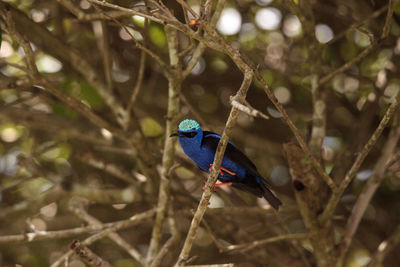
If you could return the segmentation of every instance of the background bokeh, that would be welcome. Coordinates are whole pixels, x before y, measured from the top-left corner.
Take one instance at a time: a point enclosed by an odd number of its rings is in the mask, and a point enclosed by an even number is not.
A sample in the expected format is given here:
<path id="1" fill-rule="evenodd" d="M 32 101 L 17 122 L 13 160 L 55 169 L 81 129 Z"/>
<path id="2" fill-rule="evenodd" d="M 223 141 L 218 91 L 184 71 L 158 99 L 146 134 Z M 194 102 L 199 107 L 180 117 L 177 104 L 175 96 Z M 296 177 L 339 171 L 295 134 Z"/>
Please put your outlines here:
<path id="1" fill-rule="evenodd" d="M 68 229 L 85 224 L 68 208 L 70 199 L 78 197 L 86 199 L 88 212 L 103 222 L 115 221 L 152 208 L 157 204 L 157 182 L 151 186 L 136 160 L 137 155 L 109 131 L 92 124 L 76 110 L 68 107 L 27 78 L 24 50 L 3 28 L 0 55 L 0 235 L 21 234 L 34 230 L 39 231 Z M 310 32 L 315 34 L 316 43 L 284 0 L 231 0 L 226 3 L 216 28 L 232 46 L 240 50 L 255 64 L 306 140 L 310 137 L 313 109 L 311 89 L 312 75 L 323 76 L 356 57 L 381 34 L 386 14 L 386 1 L 354 0 L 309 1 L 316 27 Z M 276 243 L 244 253 L 220 254 L 215 243 L 214 236 L 224 245 L 244 243 L 284 233 L 282 222 L 294 233 L 305 231 L 292 191 L 287 161 L 282 149 L 282 143 L 296 140 L 258 83 L 252 83 L 246 100 L 253 107 L 270 116 L 268 121 L 241 113 L 231 140 L 251 158 L 265 177 L 269 177 L 272 186 L 284 203 L 279 221 L 265 201 L 228 188 L 213 194 L 208 212 L 198 234 L 192 254 L 198 256 L 193 263 L 204 264 L 233 262 L 246 266 L 284 266 L 303 266 L 289 243 Z M 92 82 L 76 70 L 66 57 L 59 57 L 62 47 L 48 47 L 45 39 L 35 38 L 37 29 L 41 28 L 87 60 L 121 105 L 126 108 L 138 78 L 142 50 L 135 48 L 135 42 L 144 42 L 149 49 L 168 63 L 167 39 L 162 25 L 146 21 L 140 16 L 120 16 L 118 24 L 111 20 L 84 20 L 71 13 L 60 1 L 44 0 L 7 0 L 6 2 L 28 19 L 33 27 L 16 23 L 16 28 L 31 41 L 37 66 L 41 74 L 66 93 L 79 100 L 112 125 L 117 125 L 112 113 Z M 321 160 L 328 172 L 339 182 L 377 125 L 400 88 L 400 1 L 396 2 L 389 37 L 357 64 L 335 76 L 322 87 L 326 106 L 326 136 L 323 141 Z M 227 56 L 208 48 L 182 84 L 180 119 L 193 118 L 200 121 L 203 129 L 221 133 L 230 110 L 229 99 L 238 89 L 242 81 L 242 74 Z M 346 262 L 349 267 L 363 266 L 380 243 L 388 237 L 400 222 L 400 165 L 395 160 L 385 173 L 385 178 L 370 204 L 355 238 Z M 169 84 L 158 63 L 147 55 L 142 83 L 133 108 L 134 114 L 128 129 L 133 140 L 142 132 L 158 169 L 160 167 L 164 137 Z M 193 165 L 177 145 L 171 192 L 178 229 L 185 236 L 194 209 L 197 205 L 206 176 Z M 48 266 L 68 250 L 68 245 L 77 237 L 0 245 L 0 266 Z M 389 131 L 387 128 L 371 152 L 342 198 L 333 221 L 335 232 L 340 235 L 356 198 L 371 175 Z M 135 260 L 105 237 L 90 247 L 115 266 L 140 266 Z M 152 220 L 121 232 L 123 237 L 145 256 L 152 229 Z M 99 12 L 88 1 L 68 1 L 83 12 L 92 14 Z M 164 1 L 178 19 L 184 23 L 183 9 L 175 1 Z M 182 242 L 165 257 L 164 266 L 170 266 L 175 260 Z M 400 256 L 394 252 L 387 256 L 383 266 L 397 266 Z M 132 8 L 144 5 L 139 1 L 115 0 L 114 4 Z M 183 52 L 193 41 L 180 33 L 177 40 Z M 72 257 L 69 266 L 84 266 L 78 257 Z M 106 74 L 104 59 L 106 54 L 110 61 L 109 79 Z M 188 1 L 194 11 L 199 11 L 199 0 Z M 190 52 L 182 55 L 182 62 L 187 63 L 191 57 Z M 302 247 L 311 256 L 310 246 L 304 243 Z M 389 125 L 398 123 L 398 114 Z"/>

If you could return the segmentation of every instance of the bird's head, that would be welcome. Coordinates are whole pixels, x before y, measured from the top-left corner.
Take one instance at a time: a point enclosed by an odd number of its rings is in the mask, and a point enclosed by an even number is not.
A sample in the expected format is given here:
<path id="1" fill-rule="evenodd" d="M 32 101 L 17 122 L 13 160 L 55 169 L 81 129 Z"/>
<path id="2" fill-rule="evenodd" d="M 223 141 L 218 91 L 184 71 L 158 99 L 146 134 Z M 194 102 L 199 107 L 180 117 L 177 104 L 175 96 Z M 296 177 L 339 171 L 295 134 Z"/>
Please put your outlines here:
<path id="1" fill-rule="evenodd" d="M 193 138 L 203 131 L 201 130 L 200 125 L 200 124 L 194 120 L 186 119 L 180 123 L 178 128 L 178 132 L 171 135 L 170 136 L 170 137 L 174 137 L 177 136 L 181 138 Z"/>

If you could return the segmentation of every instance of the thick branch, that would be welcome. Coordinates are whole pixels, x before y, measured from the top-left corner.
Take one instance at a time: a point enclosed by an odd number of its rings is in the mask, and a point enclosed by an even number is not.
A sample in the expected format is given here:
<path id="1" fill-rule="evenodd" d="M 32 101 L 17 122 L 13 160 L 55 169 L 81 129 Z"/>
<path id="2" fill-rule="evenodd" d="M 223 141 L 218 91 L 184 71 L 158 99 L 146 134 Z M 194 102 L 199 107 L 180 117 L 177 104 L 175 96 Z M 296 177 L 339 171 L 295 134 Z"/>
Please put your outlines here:
<path id="1" fill-rule="evenodd" d="M 150 264 L 159 250 L 162 233 L 162 229 L 168 205 L 169 199 L 171 168 L 174 162 L 175 146 L 176 142 L 176 138 L 170 138 L 170 135 L 175 132 L 177 128 L 180 106 L 180 100 L 179 96 L 181 89 L 182 81 L 181 70 L 181 66 L 178 55 L 177 31 L 174 29 L 167 26 L 165 29 L 168 42 L 170 62 L 171 69 L 175 70 L 168 77 L 168 106 L 166 126 L 164 149 L 162 161 L 161 181 L 160 183 L 158 199 L 158 211 L 156 217 L 149 248 L 147 256 L 147 263 Z"/>

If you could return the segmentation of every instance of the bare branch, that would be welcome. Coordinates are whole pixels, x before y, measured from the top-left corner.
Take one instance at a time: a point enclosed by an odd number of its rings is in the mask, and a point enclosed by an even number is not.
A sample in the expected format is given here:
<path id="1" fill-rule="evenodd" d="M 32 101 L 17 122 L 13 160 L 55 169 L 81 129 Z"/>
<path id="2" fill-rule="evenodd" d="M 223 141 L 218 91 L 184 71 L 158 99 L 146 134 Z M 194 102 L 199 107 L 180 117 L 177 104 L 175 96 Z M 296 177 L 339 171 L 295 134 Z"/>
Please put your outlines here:
<path id="1" fill-rule="evenodd" d="M 149 248 L 147 256 L 147 263 L 150 264 L 158 252 L 162 235 L 162 229 L 169 201 L 170 179 L 170 170 L 174 163 L 174 159 L 176 139 L 169 136 L 177 130 L 180 105 L 180 100 L 179 96 L 181 89 L 182 83 L 181 68 L 181 64 L 179 60 L 178 54 L 177 31 L 174 29 L 167 26 L 165 29 L 167 37 L 168 43 L 170 61 L 170 65 L 174 72 L 170 75 L 168 75 L 168 105 L 164 149 L 162 161 L 161 179 L 158 198 L 158 211 L 156 217 Z"/>
<path id="2" fill-rule="evenodd" d="M 394 153 L 395 149 L 400 137 L 400 125 L 392 128 L 389 134 L 389 136 L 383 148 L 382 149 L 382 153 L 376 164 L 372 175 L 363 189 L 354 206 L 350 217 L 347 222 L 345 233 L 343 239 L 343 243 L 340 249 L 340 255 L 339 260 L 343 261 L 347 252 L 347 251 L 350 246 L 355 233 L 356 232 L 364 214 L 374 194 L 383 180 L 385 172 L 388 166 L 388 162 Z M 400 122 L 397 120 L 397 124 Z"/>
<path id="3" fill-rule="evenodd" d="M 63 230 L 53 231 L 47 231 L 36 233 L 30 233 L 15 235 L 0 236 L 0 244 L 6 244 L 26 242 L 30 242 L 49 239 L 64 238 L 93 232 L 100 231 L 107 229 L 114 229 L 113 231 L 124 229 L 131 227 L 145 220 L 150 218 L 154 215 L 156 210 L 153 209 L 148 211 L 135 215 L 130 218 L 125 220 L 117 221 L 110 223 L 106 223 L 99 225 L 90 225 L 82 227 L 75 228 Z"/>
<path id="4" fill-rule="evenodd" d="M 312 165 L 319 175 L 329 186 L 331 190 L 335 190 L 336 186 L 333 180 L 332 180 L 312 154 L 304 140 L 301 136 L 297 128 L 291 120 L 283 106 L 281 105 L 272 92 L 265 81 L 260 74 L 258 70 L 255 73 L 255 77 L 259 83 L 260 83 L 268 97 L 282 115 L 285 122 L 286 122 L 298 141 L 302 149 L 310 160 Z"/>
<path id="5" fill-rule="evenodd" d="M 104 260 L 92 251 L 86 246 L 82 244 L 79 240 L 74 240 L 70 246 L 70 249 L 84 261 L 84 262 L 90 266 L 97 267 L 111 267 L 112 265 L 106 261 Z"/>
<path id="6" fill-rule="evenodd" d="M 258 247 L 268 244 L 281 241 L 292 240 L 294 239 L 297 240 L 309 239 L 313 235 L 309 233 L 297 233 L 293 234 L 289 234 L 281 235 L 260 240 L 257 240 L 249 243 L 237 245 L 230 245 L 224 250 L 228 252 L 233 251 L 239 251 L 243 253 Z"/>
<path id="7" fill-rule="evenodd" d="M 247 114 L 252 117 L 259 117 L 268 120 L 269 118 L 267 115 L 254 108 L 249 105 L 244 105 L 234 100 L 231 100 L 231 105 L 241 111 Z"/>
<path id="8" fill-rule="evenodd" d="M 386 240 L 382 242 L 381 242 L 372 258 L 372 259 L 367 266 L 368 267 L 376 267 L 381 266 L 382 263 L 387 255 L 399 244 L 400 240 L 400 225 L 398 225 L 394 232 L 390 234 L 390 237 Z"/>
<path id="9" fill-rule="evenodd" d="M 380 39 L 375 41 L 367 47 L 358 55 L 354 58 L 335 70 L 326 75 L 319 80 L 319 86 L 320 86 L 326 83 L 331 80 L 334 76 L 347 70 L 353 66 L 355 64 L 361 61 L 362 60 L 374 50 L 382 41 L 382 40 L 386 39 L 389 33 L 392 17 L 393 16 L 394 0 L 390 0 L 389 2 L 387 15 Z"/>
<path id="10" fill-rule="evenodd" d="M 199 204 L 194 216 L 183 247 L 179 256 L 179 258 L 175 266 L 177 267 L 184 266 L 189 257 L 190 252 L 198 229 L 199 225 L 206 210 L 208 205 L 208 202 L 211 197 L 211 193 L 214 186 L 217 180 L 222 161 L 223 156 L 231 133 L 235 124 L 240 111 L 232 106 L 232 108 L 223 133 L 219 142 L 214 159 L 213 166 L 205 186 L 205 190 L 203 194 Z M 236 95 L 234 99 L 240 102 L 244 101 L 246 94 L 251 83 L 254 75 L 253 71 L 249 67 L 244 74 L 244 79 L 241 86 Z"/>
<path id="11" fill-rule="evenodd" d="M 326 223 L 327 221 L 332 215 L 343 193 L 347 187 L 353 179 L 356 173 L 359 169 L 364 160 L 369 153 L 372 148 L 375 144 L 388 123 L 391 118 L 400 105 L 400 94 L 398 94 L 394 102 L 390 106 L 387 110 L 384 116 L 380 122 L 378 126 L 368 141 L 365 145 L 363 149 L 359 154 L 349 171 L 346 174 L 343 181 L 342 181 L 337 190 L 333 192 L 324 211 L 320 216 L 320 220 L 322 224 Z"/>
<path id="12" fill-rule="evenodd" d="M 108 235 L 109 238 L 122 248 L 137 261 L 142 264 L 144 265 L 145 263 L 145 258 L 132 246 L 126 241 L 118 234 L 114 232 Z M 71 199 L 69 208 L 80 218 L 88 223 L 92 225 L 102 225 L 103 223 L 89 214 L 88 214 L 84 208 L 82 201 L 75 199 Z"/>

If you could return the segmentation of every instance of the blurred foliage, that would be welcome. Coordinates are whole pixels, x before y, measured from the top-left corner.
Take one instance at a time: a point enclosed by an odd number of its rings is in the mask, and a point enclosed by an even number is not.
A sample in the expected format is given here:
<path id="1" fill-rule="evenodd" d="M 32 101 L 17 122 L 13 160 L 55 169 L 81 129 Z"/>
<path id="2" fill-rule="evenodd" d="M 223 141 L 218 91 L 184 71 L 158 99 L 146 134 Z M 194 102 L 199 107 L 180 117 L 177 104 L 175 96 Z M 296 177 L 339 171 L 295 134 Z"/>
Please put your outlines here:
<path id="1" fill-rule="evenodd" d="M 138 160 L 138 151 L 131 150 L 124 142 L 107 130 L 91 124 L 82 114 L 53 97 L 46 89 L 32 83 L 26 72 L 26 62 L 23 50 L 5 29 L 0 29 L 0 207 L 0 236 L 32 231 L 31 224 L 51 231 L 79 227 L 85 223 L 69 210 L 69 201 L 76 196 L 88 198 L 88 213 L 104 222 L 128 218 L 134 214 L 154 207 L 157 199 L 157 182 L 146 176 L 139 168 L 153 165 Z M 370 18 L 372 14 L 387 4 L 384 0 L 309 1 L 316 25 L 322 25 L 323 33 L 308 32 L 284 1 L 266 1 L 228 0 L 225 6 L 239 13 L 240 27 L 234 32 L 231 27 L 239 22 L 233 17 L 224 18 L 230 23 L 218 26 L 219 33 L 251 60 L 283 105 L 305 139 L 309 140 L 312 126 L 313 98 L 311 90 L 312 76 L 323 77 L 354 58 L 371 45 L 371 35 L 377 40 L 381 33 L 386 13 Z M 63 58 L 56 53 L 62 48 L 45 46 L 54 40 L 30 40 L 40 73 L 61 90 L 87 106 L 98 116 L 120 130 L 106 99 L 102 97 L 95 83 L 111 83 L 106 88 L 123 107 L 127 107 L 139 77 L 141 52 L 126 30 L 164 61 L 169 62 L 167 42 L 164 26 L 136 16 L 120 16 L 117 23 L 111 19 L 104 20 L 103 26 L 98 20 L 80 20 L 56 0 L 7 0 L 9 4 L 27 16 L 31 25 L 39 26 L 72 50 L 60 52 L 68 55 L 73 50 L 93 67 L 98 77 L 86 76 L 75 69 L 70 57 Z M 327 123 L 321 158 L 326 170 L 339 180 L 374 130 L 391 102 L 400 89 L 400 1 L 396 1 L 390 35 L 368 55 L 344 72 L 336 75 L 320 88 L 325 102 Z M 240 114 L 232 139 L 256 164 L 261 174 L 268 177 L 284 203 L 281 218 L 292 233 L 305 232 L 305 226 L 296 208 L 286 159 L 282 151 L 282 143 L 295 140 L 258 83 L 254 81 L 246 99 L 252 106 L 271 117 L 268 121 Z M 202 226 L 196 238 L 193 255 L 199 255 L 194 264 L 224 263 L 233 261 L 244 266 L 302 266 L 297 253 L 289 243 L 276 243 L 242 254 L 220 255 L 213 234 L 224 245 L 245 243 L 284 233 L 278 219 L 263 210 L 257 213 L 206 215 L 208 227 Z M 225 54 L 207 49 L 190 75 L 182 83 L 182 93 L 189 104 L 183 103 L 178 119 L 193 118 L 205 121 L 204 129 L 221 133 L 230 110 L 229 98 L 237 91 L 242 81 L 242 74 Z M 147 55 L 142 84 L 137 99 L 132 108 L 130 124 L 124 129 L 135 142 L 142 134 L 146 137 L 144 145 L 156 164 L 155 169 L 160 170 L 167 108 L 168 84 L 157 61 Z M 380 243 L 388 237 L 400 220 L 400 164 L 396 161 L 390 167 L 363 220 L 346 262 L 347 267 L 364 266 Z M 192 164 L 178 147 L 173 169 L 171 191 L 178 230 L 184 235 L 204 186 L 204 175 Z M 83 240 L 86 235 L 24 244 L 0 245 L 0 266 L 48 266 L 68 250 L 68 244 L 75 238 Z M 386 129 L 342 199 L 333 223 L 335 232 L 340 237 L 355 200 L 371 174 L 388 134 Z M 210 202 L 210 208 L 226 207 L 265 208 L 267 202 L 227 187 L 214 194 Z M 90 247 L 116 266 L 141 266 L 124 251 L 107 239 Z M 120 234 L 145 256 L 153 225 L 148 221 Z M 193 53 L 192 40 L 178 33 L 179 51 L 191 50 L 179 56 L 185 66 Z M 85 0 L 72 0 L 72 4 L 87 15 L 99 12 Z M 164 1 L 179 21 L 185 22 L 182 9 L 176 1 Z M 398 253 L 392 251 L 381 266 L 396 266 L 400 260 Z M 131 8 L 139 6 L 143 1 L 115 0 L 111 3 Z M 166 256 L 163 266 L 170 266 L 177 256 L 179 245 Z M 261 18 L 257 14 L 274 11 L 279 20 L 273 25 L 272 17 Z M 70 266 L 84 266 L 77 256 L 70 259 Z M 301 242 L 306 255 L 312 255 L 309 242 Z M 199 10 L 199 0 L 186 1 L 195 11 Z M 25 37 L 37 30 L 21 25 Z M 296 1 L 294 6 L 306 13 L 303 1 Z M 45 206 L 52 216 L 45 216 L 41 210 Z M 398 113 L 390 124 L 398 124 Z M 165 229 L 165 236 L 169 236 L 169 230 Z M 364 21 L 360 27 L 353 26 Z M 110 62 L 106 67 L 106 56 Z"/>

